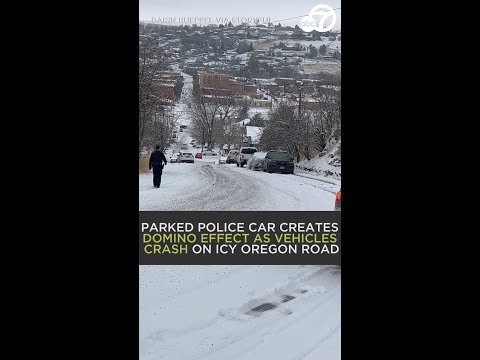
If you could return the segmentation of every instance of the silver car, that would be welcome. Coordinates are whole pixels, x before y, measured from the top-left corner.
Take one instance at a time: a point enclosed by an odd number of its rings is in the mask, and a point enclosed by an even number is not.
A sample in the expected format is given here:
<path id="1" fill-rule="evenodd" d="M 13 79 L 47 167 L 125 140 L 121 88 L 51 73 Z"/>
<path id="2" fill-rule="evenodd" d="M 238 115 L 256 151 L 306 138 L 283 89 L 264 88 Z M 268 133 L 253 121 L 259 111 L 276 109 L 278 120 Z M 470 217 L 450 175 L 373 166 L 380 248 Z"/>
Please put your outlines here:
<path id="1" fill-rule="evenodd" d="M 194 157 L 192 153 L 188 152 L 181 152 L 179 156 L 177 158 L 177 162 L 180 163 L 194 163 Z"/>
<path id="2" fill-rule="evenodd" d="M 257 152 L 248 160 L 246 165 L 247 169 L 254 170 L 254 171 L 258 170 L 262 170 L 263 166 L 263 161 L 267 153 L 265 152 Z"/>
<path id="3" fill-rule="evenodd" d="M 227 163 L 236 163 L 236 158 L 238 154 L 239 150 L 230 150 L 227 156 Z"/>

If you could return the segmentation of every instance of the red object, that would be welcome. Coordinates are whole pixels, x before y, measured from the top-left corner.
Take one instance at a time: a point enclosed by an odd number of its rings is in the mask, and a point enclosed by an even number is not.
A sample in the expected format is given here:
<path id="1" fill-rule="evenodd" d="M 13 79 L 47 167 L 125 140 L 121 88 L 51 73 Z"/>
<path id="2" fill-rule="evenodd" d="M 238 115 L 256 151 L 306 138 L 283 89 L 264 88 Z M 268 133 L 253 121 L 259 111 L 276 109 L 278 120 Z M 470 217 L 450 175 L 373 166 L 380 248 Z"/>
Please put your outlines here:
<path id="1" fill-rule="evenodd" d="M 195 158 L 200 159 L 202 159 L 202 154 L 200 153 L 196 153 Z"/>
<path id="2" fill-rule="evenodd" d="M 341 189 L 336 195 L 335 205 L 335 209 L 336 211 L 340 211 L 341 209 Z"/>

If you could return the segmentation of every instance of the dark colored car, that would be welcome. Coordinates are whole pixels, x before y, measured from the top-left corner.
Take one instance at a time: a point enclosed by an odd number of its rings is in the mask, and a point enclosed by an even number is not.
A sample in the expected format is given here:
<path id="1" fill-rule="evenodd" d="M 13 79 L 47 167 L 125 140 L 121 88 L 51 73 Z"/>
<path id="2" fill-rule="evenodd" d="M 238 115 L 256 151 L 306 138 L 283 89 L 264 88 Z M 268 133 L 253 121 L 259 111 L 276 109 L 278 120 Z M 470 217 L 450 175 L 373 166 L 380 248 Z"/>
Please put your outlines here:
<path id="1" fill-rule="evenodd" d="M 337 211 L 341 211 L 341 188 L 336 195 L 335 205 L 334 210 Z"/>
<path id="2" fill-rule="evenodd" d="M 289 153 L 285 151 L 268 151 L 263 161 L 263 171 L 269 172 L 267 173 L 278 172 L 292 174 L 294 173 L 294 164 L 293 159 Z"/>

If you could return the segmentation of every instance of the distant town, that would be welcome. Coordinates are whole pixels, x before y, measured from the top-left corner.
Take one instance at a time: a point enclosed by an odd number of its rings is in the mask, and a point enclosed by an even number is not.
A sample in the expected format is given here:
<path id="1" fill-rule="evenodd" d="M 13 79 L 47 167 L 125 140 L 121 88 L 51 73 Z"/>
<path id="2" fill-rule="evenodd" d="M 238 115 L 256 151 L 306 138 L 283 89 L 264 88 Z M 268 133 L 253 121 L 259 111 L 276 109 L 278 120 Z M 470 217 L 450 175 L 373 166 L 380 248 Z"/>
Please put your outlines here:
<path id="1" fill-rule="evenodd" d="M 337 31 L 307 33 L 297 26 L 291 27 L 271 23 L 254 25 L 229 23 L 225 24 L 177 25 L 155 22 L 151 23 L 139 22 L 140 57 L 140 153 L 145 149 L 151 149 L 154 143 L 160 143 L 166 148 L 179 139 L 178 135 L 182 130 L 177 126 L 188 124 L 188 133 L 198 144 L 210 150 L 215 147 L 226 152 L 242 146 L 254 146 L 259 149 L 278 148 L 288 150 L 297 161 L 311 158 L 325 151 L 328 144 L 336 143 L 340 138 L 341 32 Z M 187 76 L 191 83 L 184 87 Z M 148 130 L 149 126 L 158 130 Z"/>

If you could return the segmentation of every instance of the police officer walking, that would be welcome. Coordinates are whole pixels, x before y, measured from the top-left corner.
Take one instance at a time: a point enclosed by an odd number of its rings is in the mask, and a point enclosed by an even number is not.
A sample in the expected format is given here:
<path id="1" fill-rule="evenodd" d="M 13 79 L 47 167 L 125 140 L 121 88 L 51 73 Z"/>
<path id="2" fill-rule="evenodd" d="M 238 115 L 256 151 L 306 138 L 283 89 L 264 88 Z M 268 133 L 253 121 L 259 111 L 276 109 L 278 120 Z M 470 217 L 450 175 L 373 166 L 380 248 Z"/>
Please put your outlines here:
<path id="1" fill-rule="evenodd" d="M 150 171 L 153 167 L 153 183 L 155 188 L 159 188 L 161 183 L 161 178 L 164 165 L 165 164 L 166 166 L 167 162 L 167 161 L 165 156 L 161 150 L 159 145 L 157 145 L 154 152 L 151 154 L 149 162 L 149 167 Z"/>

